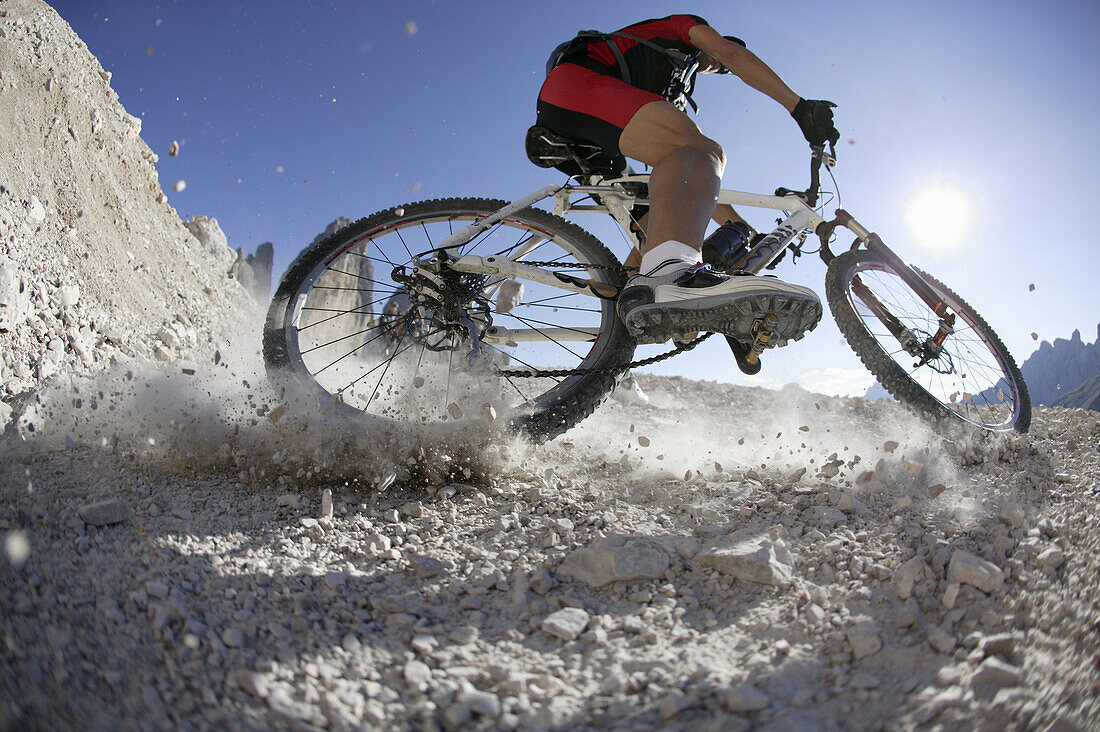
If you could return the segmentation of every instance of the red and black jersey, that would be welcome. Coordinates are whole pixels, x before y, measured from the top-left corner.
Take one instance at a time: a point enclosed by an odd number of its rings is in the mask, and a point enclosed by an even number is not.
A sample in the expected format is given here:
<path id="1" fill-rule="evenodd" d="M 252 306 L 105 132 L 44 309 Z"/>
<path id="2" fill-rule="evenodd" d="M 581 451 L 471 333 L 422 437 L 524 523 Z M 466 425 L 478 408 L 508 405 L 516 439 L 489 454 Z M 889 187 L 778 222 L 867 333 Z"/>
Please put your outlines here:
<path id="1" fill-rule="evenodd" d="M 623 28 L 613 34 L 608 34 L 607 42 L 614 43 L 620 50 L 629 71 L 629 82 L 631 86 L 664 96 L 668 90 L 674 76 L 679 70 L 669 57 L 658 50 L 627 36 L 639 38 L 661 47 L 675 50 L 685 54 L 694 54 L 697 50 L 690 42 L 688 33 L 696 25 L 710 25 L 703 19 L 694 15 L 672 15 L 664 18 L 647 20 Z M 586 52 L 570 57 L 567 62 L 582 66 L 596 72 L 622 78 L 618 62 L 613 52 L 604 40 L 589 43 Z M 694 83 L 694 74 L 684 90 L 689 94 Z"/>

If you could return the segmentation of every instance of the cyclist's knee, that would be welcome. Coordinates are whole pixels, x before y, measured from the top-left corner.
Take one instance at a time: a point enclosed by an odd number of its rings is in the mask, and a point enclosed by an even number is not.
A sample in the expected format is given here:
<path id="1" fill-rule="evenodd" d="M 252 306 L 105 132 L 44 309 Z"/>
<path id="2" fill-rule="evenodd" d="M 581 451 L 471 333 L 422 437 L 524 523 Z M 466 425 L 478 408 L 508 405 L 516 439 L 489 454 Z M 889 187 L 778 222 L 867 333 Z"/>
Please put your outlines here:
<path id="1" fill-rule="evenodd" d="M 726 157 L 723 149 L 720 144 L 700 134 L 693 136 L 682 145 L 679 150 L 680 155 L 690 155 L 696 164 L 712 167 L 721 175 L 726 164 Z"/>
<path id="2" fill-rule="evenodd" d="M 724 151 L 720 144 L 702 135 L 700 142 L 700 148 L 704 154 L 708 155 L 715 163 L 720 171 L 725 167 L 727 161 Z"/>

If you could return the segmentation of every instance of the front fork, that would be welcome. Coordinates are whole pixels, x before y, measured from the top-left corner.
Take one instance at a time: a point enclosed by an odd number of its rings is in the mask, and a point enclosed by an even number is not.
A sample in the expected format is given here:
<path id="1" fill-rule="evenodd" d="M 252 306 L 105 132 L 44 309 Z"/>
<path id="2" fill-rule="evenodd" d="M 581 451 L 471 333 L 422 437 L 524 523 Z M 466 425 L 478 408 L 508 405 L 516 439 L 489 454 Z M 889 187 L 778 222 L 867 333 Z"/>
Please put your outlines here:
<path id="1" fill-rule="evenodd" d="M 852 282 L 852 291 L 876 316 L 899 342 L 905 351 L 919 360 L 919 367 L 940 356 L 947 337 L 954 332 L 955 317 L 941 297 L 916 271 L 886 245 L 876 233 L 870 231 L 857 222 L 848 212 L 839 208 L 835 219 L 821 224 L 815 230 L 822 243 L 821 256 L 827 265 L 835 258 L 827 243 L 838 226 L 844 226 L 857 235 L 851 247 L 852 251 L 862 244 L 886 263 L 939 318 L 939 325 L 936 333 L 924 341 L 898 320 L 857 275 Z"/>

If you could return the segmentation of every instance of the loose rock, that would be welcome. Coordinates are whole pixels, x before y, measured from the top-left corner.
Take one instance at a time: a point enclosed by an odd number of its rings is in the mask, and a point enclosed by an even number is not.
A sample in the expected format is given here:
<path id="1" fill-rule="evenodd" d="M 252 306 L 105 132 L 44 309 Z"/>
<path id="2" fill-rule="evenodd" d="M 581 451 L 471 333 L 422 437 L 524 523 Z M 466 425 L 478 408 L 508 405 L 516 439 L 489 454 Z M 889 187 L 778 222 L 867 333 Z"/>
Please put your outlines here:
<path id="1" fill-rule="evenodd" d="M 602 545 L 590 548 L 579 548 L 568 554 L 558 569 L 559 574 L 575 578 L 597 587 L 606 585 L 616 581 L 627 581 L 658 578 L 668 569 L 670 562 L 668 555 L 663 551 L 635 542 L 620 544 L 606 540 Z"/>
<path id="2" fill-rule="evenodd" d="M 951 557 L 947 572 L 948 581 L 972 586 L 987 593 L 993 592 L 1003 584 L 1004 578 L 1004 573 L 999 567 L 964 550 L 956 550 Z"/>
<path id="3" fill-rule="evenodd" d="M 563 640 L 571 641 L 576 639 L 584 630 L 589 620 L 589 614 L 582 609 L 569 607 L 558 611 L 543 619 L 541 626 L 543 632 Z"/>
<path id="4" fill-rule="evenodd" d="M 81 519 L 87 524 L 94 526 L 106 526 L 121 523 L 131 519 L 132 511 L 126 501 L 122 499 L 105 499 L 100 501 L 81 506 L 78 512 Z"/>
<path id="5" fill-rule="evenodd" d="M 766 533 L 746 530 L 741 530 L 731 535 L 716 546 L 703 552 L 695 558 L 699 567 L 712 568 L 735 578 L 763 584 L 783 587 L 790 583 L 793 575 L 793 559 L 785 542 Z"/>

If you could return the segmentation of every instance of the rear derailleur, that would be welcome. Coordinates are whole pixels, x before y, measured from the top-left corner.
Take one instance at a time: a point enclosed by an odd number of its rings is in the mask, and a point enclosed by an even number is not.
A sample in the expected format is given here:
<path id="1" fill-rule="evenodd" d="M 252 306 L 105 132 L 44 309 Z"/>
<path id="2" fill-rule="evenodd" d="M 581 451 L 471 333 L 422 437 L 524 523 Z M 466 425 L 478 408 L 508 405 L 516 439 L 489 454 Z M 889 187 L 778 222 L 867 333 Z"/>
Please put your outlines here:
<path id="1" fill-rule="evenodd" d="M 455 350 L 464 344 L 472 358 L 482 351 L 482 335 L 492 324 L 490 303 L 484 298 L 484 287 L 489 275 L 461 273 L 450 268 L 445 260 L 436 255 L 428 259 L 414 259 L 410 269 L 404 265 L 395 267 L 391 273 L 392 279 L 404 287 L 409 301 L 408 309 L 399 315 L 404 318 L 405 332 L 423 347 L 435 351 Z"/>

